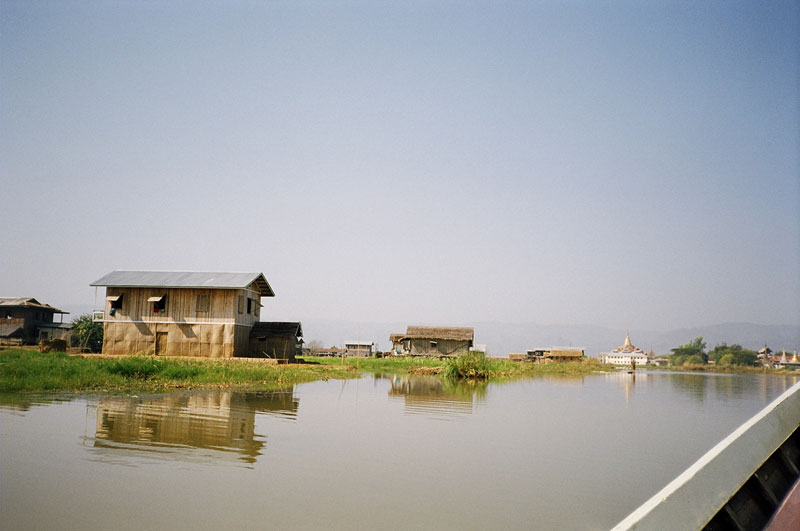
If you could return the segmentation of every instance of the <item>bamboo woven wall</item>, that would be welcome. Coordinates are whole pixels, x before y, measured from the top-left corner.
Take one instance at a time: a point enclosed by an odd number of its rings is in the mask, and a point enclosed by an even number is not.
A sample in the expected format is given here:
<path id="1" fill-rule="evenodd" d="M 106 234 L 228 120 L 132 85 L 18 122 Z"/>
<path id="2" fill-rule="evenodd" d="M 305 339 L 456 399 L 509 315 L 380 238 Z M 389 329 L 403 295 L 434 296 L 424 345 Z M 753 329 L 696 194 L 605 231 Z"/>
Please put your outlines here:
<path id="1" fill-rule="evenodd" d="M 249 354 L 250 346 L 249 336 L 252 326 L 259 318 L 260 295 L 254 284 L 248 289 L 232 290 L 220 289 L 134 288 L 107 288 L 107 296 L 122 295 L 122 305 L 111 315 L 111 302 L 106 299 L 105 312 L 103 354 L 155 354 L 157 334 L 166 333 L 166 347 L 157 353 L 163 355 L 213 357 L 225 358 Z M 165 310 L 157 313 L 153 311 L 153 304 L 147 298 L 166 295 Z M 207 309 L 198 303 L 198 296 L 208 295 Z M 250 313 L 247 313 L 247 298 L 251 299 Z"/>
<path id="2" fill-rule="evenodd" d="M 411 339 L 411 355 L 432 356 L 456 356 L 467 353 L 469 350 L 471 342 L 466 340 L 435 340 L 437 346 L 431 346 L 431 340 L 427 339 Z"/>
<path id="3" fill-rule="evenodd" d="M 106 296 L 122 295 L 122 307 L 116 310 L 114 316 L 110 315 L 111 302 L 105 300 L 105 319 L 117 321 L 140 321 L 215 322 L 232 322 L 251 325 L 258 320 L 260 296 L 257 291 L 224 289 L 131 288 L 108 288 Z M 158 313 L 153 312 L 153 303 L 147 301 L 148 297 L 166 295 L 166 310 Z M 208 311 L 197 311 L 198 295 L 209 295 Z M 251 313 L 247 314 L 247 297 L 254 300 Z M 243 311 L 239 313 L 239 296 L 243 297 Z"/>

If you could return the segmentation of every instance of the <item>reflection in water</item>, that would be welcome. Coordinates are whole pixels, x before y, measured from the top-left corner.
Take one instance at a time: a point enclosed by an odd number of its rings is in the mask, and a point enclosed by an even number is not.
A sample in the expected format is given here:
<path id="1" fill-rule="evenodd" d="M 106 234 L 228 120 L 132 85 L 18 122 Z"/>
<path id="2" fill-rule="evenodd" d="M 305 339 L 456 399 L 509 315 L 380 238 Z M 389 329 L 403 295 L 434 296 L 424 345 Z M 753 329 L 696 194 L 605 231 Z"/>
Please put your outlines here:
<path id="1" fill-rule="evenodd" d="M 8 393 L 2 393 L 0 396 L 0 410 L 16 411 L 21 412 L 29 411 L 33 407 L 50 405 L 55 403 L 68 402 L 76 398 L 72 395 L 62 394 L 56 396 L 50 395 L 24 394 Z"/>
<path id="2" fill-rule="evenodd" d="M 746 398 L 752 393 L 753 381 L 756 381 L 760 396 L 765 401 L 779 389 L 778 394 L 786 390 L 800 380 L 800 376 L 790 375 L 780 378 L 769 375 L 739 374 L 691 373 L 654 372 L 650 373 L 643 371 L 622 371 L 618 370 L 604 374 L 607 381 L 613 381 L 625 390 L 626 404 L 629 404 L 636 388 L 644 383 L 653 384 L 656 380 L 667 383 L 681 395 L 689 396 L 701 404 L 711 397 L 715 400 L 740 400 Z M 664 379 L 665 374 L 670 377 Z"/>
<path id="3" fill-rule="evenodd" d="M 181 459 L 233 457 L 245 463 L 254 463 L 266 444 L 264 437 L 255 433 L 256 413 L 275 414 L 291 420 L 296 418 L 298 403 L 292 392 L 247 393 L 228 390 L 214 390 L 149 397 L 102 398 L 98 401 L 95 439 L 93 446 L 98 449 L 113 449 L 116 456 L 119 450 L 131 452 L 144 452 L 148 455 Z"/>
<path id="4" fill-rule="evenodd" d="M 406 412 L 413 414 L 423 414 L 446 418 L 459 414 L 471 414 L 474 400 L 480 403 L 485 401 L 487 387 L 487 383 L 483 381 L 473 382 L 455 382 L 435 376 L 406 376 L 394 375 L 388 378 L 392 384 L 389 393 L 390 399 L 403 398 Z"/>
<path id="5" fill-rule="evenodd" d="M 630 404 L 631 398 L 638 380 L 639 384 L 644 383 L 647 379 L 647 374 L 642 372 L 619 370 L 616 371 L 605 373 L 606 380 L 615 382 L 618 385 L 624 388 L 626 406 Z"/>

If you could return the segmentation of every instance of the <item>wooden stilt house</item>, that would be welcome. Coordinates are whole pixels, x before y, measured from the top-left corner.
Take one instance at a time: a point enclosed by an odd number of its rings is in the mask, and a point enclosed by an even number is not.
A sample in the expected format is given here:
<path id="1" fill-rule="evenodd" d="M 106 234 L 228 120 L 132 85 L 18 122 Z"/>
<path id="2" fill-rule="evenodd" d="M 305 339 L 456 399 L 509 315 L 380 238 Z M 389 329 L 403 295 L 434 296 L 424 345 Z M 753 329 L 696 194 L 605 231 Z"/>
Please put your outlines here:
<path id="1" fill-rule="evenodd" d="M 457 356 L 468 352 L 473 345 L 474 337 L 474 329 L 470 327 L 442 327 L 420 326 L 408 326 L 405 334 L 391 334 L 392 350 L 397 355 L 427 356 L 436 357 Z"/>
<path id="2" fill-rule="evenodd" d="M 55 339 L 63 339 L 68 340 L 72 325 L 61 322 L 54 322 L 54 315 L 58 313 L 63 321 L 63 315 L 69 313 L 47 304 L 41 303 L 34 298 L 0 297 L 0 342 L 15 342 L 21 344 L 35 344 L 42 340 Z"/>
<path id="3" fill-rule="evenodd" d="M 226 358 L 251 355 L 251 331 L 260 318 L 262 297 L 274 297 L 274 292 L 262 273 L 144 271 L 113 271 L 90 285 L 97 287 L 106 287 L 105 306 L 98 319 L 104 325 L 103 354 L 127 354 L 138 353 Z"/>

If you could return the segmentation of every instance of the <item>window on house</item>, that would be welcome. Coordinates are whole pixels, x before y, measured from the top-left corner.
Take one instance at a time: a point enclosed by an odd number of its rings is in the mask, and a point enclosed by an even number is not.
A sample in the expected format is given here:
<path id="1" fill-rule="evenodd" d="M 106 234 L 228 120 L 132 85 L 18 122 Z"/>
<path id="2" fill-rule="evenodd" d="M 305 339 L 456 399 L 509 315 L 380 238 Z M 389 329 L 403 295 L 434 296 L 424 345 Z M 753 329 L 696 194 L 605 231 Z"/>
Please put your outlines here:
<path id="1" fill-rule="evenodd" d="M 253 313 L 253 301 L 251 298 L 247 298 L 247 313 L 249 314 Z"/>
<path id="2" fill-rule="evenodd" d="M 198 294 L 196 300 L 196 312 L 205 312 L 209 311 L 210 298 L 209 294 Z"/>
<path id="3" fill-rule="evenodd" d="M 123 305 L 123 294 L 114 295 L 108 296 L 106 298 L 110 305 L 109 314 L 113 316 L 117 311 L 122 309 Z"/>
<path id="4" fill-rule="evenodd" d="M 244 296 L 240 295 L 239 297 L 238 295 L 238 300 L 237 309 L 239 314 L 243 314 L 244 312 Z"/>
<path id="5" fill-rule="evenodd" d="M 152 304 L 153 313 L 164 313 L 166 306 L 166 293 L 161 295 L 155 295 L 148 298 L 148 302 Z"/>
<path id="6" fill-rule="evenodd" d="M 430 341 L 430 347 L 432 348 L 436 348 L 438 347 L 438 343 L 435 341 Z"/>

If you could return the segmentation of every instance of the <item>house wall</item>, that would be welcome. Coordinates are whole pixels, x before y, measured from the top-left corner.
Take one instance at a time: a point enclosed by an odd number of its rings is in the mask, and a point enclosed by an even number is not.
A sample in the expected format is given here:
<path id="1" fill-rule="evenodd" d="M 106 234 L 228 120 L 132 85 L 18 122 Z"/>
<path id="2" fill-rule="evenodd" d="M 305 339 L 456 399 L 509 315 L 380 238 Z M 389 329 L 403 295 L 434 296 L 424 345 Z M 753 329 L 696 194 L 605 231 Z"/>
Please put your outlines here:
<path id="1" fill-rule="evenodd" d="M 20 307 L 6 307 L 0 309 L 0 319 L 15 320 L 21 320 L 23 331 L 22 344 L 33 344 L 37 343 L 39 338 L 38 325 L 41 323 L 53 323 L 53 312 L 42 308 Z"/>
<path id="2" fill-rule="evenodd" d="M 368 345 L 357 345 L 351 344 L 349 345 L 345 344 L 346 355 L 351 356 L 368 357 L 372 356 L 372 346 Z"/>
<path id="3" fill-rule="evenodd" d="M 38 329 L 38 340 L 40 341 L 44 339 L 62 339 L 68 342 L 71 338 L 72 334 L 72 330 L 67 328 L 53 327 L 42 327 Z"/>
<path id="4" fill-rule="evenodd" d="M 410 355 L 433 356 L 456 356 L 468 353 L 472 341 L 466 340 L 423 339 L 415 339 L 410 340 Z M 430 345 L 433 341 L 437 344 L 434 346 Z"/>
<path id="5" fill-rule="evenodd" d="M 251 338 L 249 350 L 252 355 L 265 355 L 270 358 L 275 359 L 286 360 L 291 362 L 295 361 L 297 352 L 297 341 L 296 337 L 284 336 L 286 337 L 268 337 L 263 339 Z"/>
<path id="6" fill-rule="evenodd" d="M 107 287 L 106 296 L 122 295 L 122 305 L 111 316 L 111 301 L 105 300 L 103 353 L 111 354 L 154 353 L 179 356 L 230 357 L 249 354 L 250 344 L 249 334 L 253 325 L 259 318 L 260 294 L 254 284 L 247 289 L 121 288 Z M 165 311 L 155 312 L 148 297 L 166 295 Z M 198 305 L 198 296 L 208 296 L 207 310 Z M 247 308 L 247 298 L 252 300 L 249 314 Z M 162 342 L 157 346 L 159 336 Z"/>

